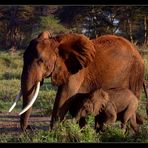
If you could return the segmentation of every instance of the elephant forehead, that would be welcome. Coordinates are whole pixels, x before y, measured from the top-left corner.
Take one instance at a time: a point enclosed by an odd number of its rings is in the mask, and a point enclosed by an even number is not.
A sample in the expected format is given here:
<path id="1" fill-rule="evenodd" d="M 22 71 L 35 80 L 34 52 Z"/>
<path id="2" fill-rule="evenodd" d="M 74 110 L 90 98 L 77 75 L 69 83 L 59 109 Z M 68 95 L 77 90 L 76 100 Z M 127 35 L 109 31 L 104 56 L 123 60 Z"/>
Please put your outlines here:
<path id="1" fill-rule="evenodd" d="M 57 47 L 58 46 L 54 40 L 45 39 L 40 41 L 37 43 L 35 50 L 36 49 L 39 54 L 43 52 L 51 52 L 52 54 L 52 50 L 54 52 Z"/>
<path id="2" fill-rule="evenodd" d="M 36 48 L 39 52 L 47 48 L 48 46 L 48 49 L 51 45 L 51 42 L 49 40 L 45 39 L 43 40 L 39 40 L 36 46 Z"/>

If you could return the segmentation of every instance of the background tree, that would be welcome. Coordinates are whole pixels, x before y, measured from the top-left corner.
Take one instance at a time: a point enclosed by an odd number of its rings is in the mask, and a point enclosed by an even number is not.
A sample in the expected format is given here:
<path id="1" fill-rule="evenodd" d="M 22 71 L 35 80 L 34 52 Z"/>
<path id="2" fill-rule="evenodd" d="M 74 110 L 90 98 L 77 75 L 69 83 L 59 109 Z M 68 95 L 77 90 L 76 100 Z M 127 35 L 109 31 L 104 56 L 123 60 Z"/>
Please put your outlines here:
<path id="1" fill-rule="evenodd" d="M 84 34 L 91 38 L 94 38 L 101 35 L 106 34 L 117 34 L 123 36 L 128 39 L 132 42 L 139 44 L 143 44 L 147 45 L 147 38 L 148 10 L 148 6 L 96 6 L 92 5 L 88 6 L 69 6 L 47 5 L 34 6 L 24 5 L 20 6 L 0 6 L 0 48 L 8 49 L 12 47 L 19 48 L 17 49 L 25 48 L 30 40 L 38 35 L 38 33 L 44 30 L 49 30 L 53 34 L 57 34 L 61 32 L 65 33 L 70 31 Z"/>
<path id="2" fill-rule="evenodd" d="M 0 18 L 3 28 L 1 28 L 1 29 L 3 36 L 1 44 L 2 42 L 2 47 L 11 48 L 13 46 L 17 48 L 18 46 L 19 48 L 24 39 L 27 32 L 31 31 L 31 24 L 33 21 L 33 14 L 34 8 L 30 6 L 2 6 L 0 10 L 2 15 L 1 16 Z"/>
<path id="3" fill-rule="evenodd" d="M 24 48 L 27 46 L 28 42 L 37 35 L 40 31 L 46 30 L 58 31 L 56 32 L 62 31 L 66 32 L 66 28 L 60 24 L 59 25 L 59 21 L 52 15 L 56 10 L 58 6 L 32 6 L 24 5 L 22 6 L 0 6 L 0 43 L 1 48 L 9 49 L 13 47 L 17 49 Z"/>

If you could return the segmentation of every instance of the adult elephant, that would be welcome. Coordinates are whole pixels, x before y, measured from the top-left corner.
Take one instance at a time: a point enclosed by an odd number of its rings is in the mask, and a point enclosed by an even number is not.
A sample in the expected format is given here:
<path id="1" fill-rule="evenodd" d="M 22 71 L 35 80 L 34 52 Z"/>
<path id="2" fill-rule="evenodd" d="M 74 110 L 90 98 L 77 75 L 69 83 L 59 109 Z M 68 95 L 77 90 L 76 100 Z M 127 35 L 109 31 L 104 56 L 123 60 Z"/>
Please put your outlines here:
<path id="1" fill-rule="evenodd" d="M 93 40 L 90 40 L 85 36 L 81 34 L 71 33 L 64 35 L 59 36 L 52 38 L 45 34 L 47 33 L 41 33 L 39 37 L 31 41 L 29 45 L 24 54 L 24 64 L 21 79 L 21 90 L 23 97 L 23 111 L 19 114 L 21 114 L 21 118 L 20 123 L 22 129 L 25 130 L 28 125 L 28 120 L 32 109 L 32 105 L 36 99 L 40 84 L 43 80 L 45 78 L 50 76 L 52 84 L 58 86 L 58 90 L 56 96 L 52 114 L 51 129 L 55 120 L 58 116 L 62 120 L 67 112 L 68 111 L 69 103 L 71 102 L 70 98 L 77 93 L 83 93 L 90 92 L 94 90 L 102 87 L 104 89 L 121 87 L 128 88 L 135 94 L 138 99 L 140 99 L 140 96 L 143 82 L 144 72 L 144 62 L 137 50 L 130 42 L 122 37 L 117 36 L 113 35 L 104 35 L 97 38 Z"/>

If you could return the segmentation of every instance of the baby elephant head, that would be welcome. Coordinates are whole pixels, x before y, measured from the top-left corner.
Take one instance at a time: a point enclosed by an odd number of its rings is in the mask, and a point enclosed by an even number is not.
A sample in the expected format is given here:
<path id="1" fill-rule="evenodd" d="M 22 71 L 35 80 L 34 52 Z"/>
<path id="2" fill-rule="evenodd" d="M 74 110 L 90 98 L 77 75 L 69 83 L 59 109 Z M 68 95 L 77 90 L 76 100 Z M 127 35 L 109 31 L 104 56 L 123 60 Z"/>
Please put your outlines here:
<path id="1" fill-rule="evenodd" d="M 86 100 L 85 100 L 83 105 L 79 111 L 78 115 L 79 119 L 81 117 L 87 117 L 85 116 L 89 114 L 89 113 L 95 116 L 99 114 L 99 113 L 106 105 L 109 100 L 109 98 L 108 93 L 103 90 L 104 89 L 101 89 L 97 90 L 90 95 L 89 96 Z"/>

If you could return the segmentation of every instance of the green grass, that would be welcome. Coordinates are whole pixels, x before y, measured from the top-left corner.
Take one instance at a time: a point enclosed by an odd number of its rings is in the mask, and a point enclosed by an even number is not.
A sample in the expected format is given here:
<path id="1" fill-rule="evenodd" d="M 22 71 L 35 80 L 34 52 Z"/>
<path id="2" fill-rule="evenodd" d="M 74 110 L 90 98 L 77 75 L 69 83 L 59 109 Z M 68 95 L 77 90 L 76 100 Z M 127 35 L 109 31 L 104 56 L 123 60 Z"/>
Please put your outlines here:
<path id="1" fill-rule="evenodd" d="M 77 142 L 82 143 L 86 143 L 99 142 L 99 138 L 100 136 L 96 133 L 94 129 L 88 125 L 85 128 L 81 129 L 79 128 L 78 124 L 76 124 L 75 120 L 72 120 L 68 119 L 70 120 L 66 120 L 63 122 L 59 122 L 55 125 L 58 126 L 53 130 L 49 132 L 48 130 L 46 131 L 40 130 L 28 131 L 25 133 L 19 133 L 18 135 L 14 136 L 2 134 L 0 140 L 0 142 L 13 142 L 30 143 L 34 142 L 51 143 L 56 143 L 54 142 L 61 143 L 66 143 L 68 142 L 73 143 Z"/>
<path id="2" fill-rule="evenodd" d="M 20 87 L 20 78 L 23 64 L 22 57 L 22 52 L 18 52 L 14 55 L 9 54 L 8 52 L 2 51 L 0 53 L 0 106 L 1 106 L 0 110 L 3 111 L 7 111 L 9 106 L 16 96 L 16 95 L 19 91 Z"/>
<path id="3" fill-rule="evenodd" d="M 0 135 L 0 142 L 3 143 L 9 142 L 30 143 L 34 142 L 47 143 L 65 143 L 69 142 L 74 143 L 72 142 L 88 143 L 111 142 L 148 142 L 148 120 L 145 120 L 143 125 L 141 125 L 140 130 L 140 135 L 132 135 L 128 134 L 124 135 L 122 131 L 119 127 L 119 123 L 118 122 L 112 126 L 107 126 L 105 133 L 96 133 L 93 128 L 94 126 L 94 118 L 90 114 L 87 118 L 88 125 L 84 128 L 80 129 L 78 125 L 74 119 L 68 119 L 62 122 L 57 122 L 54 131 L 48 131 L 47 127 L 46 130 L 36 128 L 32 131 L 27 131 L 26 133 L 20 132 L 16 134 L 10 133 L 12 132 L 7 132 L 3 131 Z M 20 87 L 20 78 L 22 70 L 23 63 L 22 58 L 23 52 L 21 51 L 17 52 L 14 56 L 4 51 L 0 51 L 0 113 L 7 112 L 12 104 L 12 103 L 19 91 Z M 43 86 L 42 86 L 37 99 L 33 106 L 33 110 L 39 109 L 38 114 L 43 116 L 46 115 L 50 116 L 53 106 L 56 93 L 56 88 L 52 87 L 50 83 L 50 79 L 46 79 Z M 146 99 L 144 93 L 143 93 L 141 97 L 142 98 L 139 106 L 138 111 L 141 114 L 146 117 L 145 106 Z M 146 55 L 144 56 L 145 64 L 145 79 L 148 80 L 148 56 Z M 21 109 L 22 105 L 22 100 L 19 100 L 16 106 L 13 111 L 18 113 Z M 32 125 L 35 126 L 44 126 L 48 127 L 50 123 L 33 122 Z M 3 120 L 0 116 L 0 122 Z M 70 118 L 70 114 L 66 117 Z"/>

